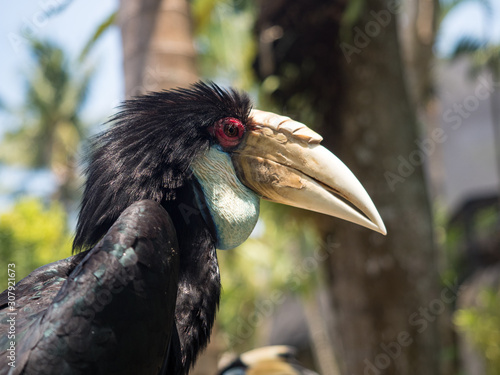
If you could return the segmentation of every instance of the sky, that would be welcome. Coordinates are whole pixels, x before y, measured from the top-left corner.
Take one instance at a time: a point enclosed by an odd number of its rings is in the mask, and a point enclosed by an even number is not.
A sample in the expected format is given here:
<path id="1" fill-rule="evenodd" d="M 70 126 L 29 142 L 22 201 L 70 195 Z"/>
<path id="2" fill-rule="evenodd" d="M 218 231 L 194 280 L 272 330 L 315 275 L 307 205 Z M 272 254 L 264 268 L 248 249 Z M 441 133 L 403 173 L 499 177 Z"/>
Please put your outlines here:
<path id="1" fill-rule="evenodd" d="M 451 11 L 443 21 L 438 36 L 436 44 L 436 50 L 439 55 L 444 56 L 448 54 L 452 51 L 454 43 L 464 35 L 468 35 L 483 39 L 487 38 L 496 43 L 500 42 L 500 0 L 489 0 L 492 9 L 488 10 L 479 4 L 483 1 L 473 0 L 465 1 Z"/>
<path id="2" fill-rule="evenodd" d="M 15 106 L 22 102 L 25 80 L 25 76 L 30 69 L 30 58 L 24 43 L 23 32 L 27 31 L 36 37 L 42 39 L 50 39 L 65 49 L 74 60 L 102 21 L 118 8 L 118 0 L 73 0 L 64 11 L 48 18 L 46 12 L 57 4 L 63 4 L 68 0 L 39 0 L 37 1 L 14 1 L 0 7 L 0 49 L 2 57 L 0 61 L 0 98 L 10 106 Z M 97 71 L 92 84 L 90 97 L 85 109 L 89 114 L 89 119 L 109 114 L 114 106 L 121 100 L 123 92 L 120 35 L 117 27 L 113 27 L 102 38 L 91 55 L 91 59 L 95 64 Z"/>
<path id="3" fill-rule="evenodd" d="M 29 70 L 30 58 L 23 43 L 22 32 L 28 30 L 40 39 L 49 38 L 60 45 L 74 58 L 76 57 L 99 24 L 118 7 L 118 0 L 48 0 L 4 2 L 0 8 L 0 49 L 2 58 L 0 60 L 0 99 L 12 107 L 22 102 L 24 88 L 25 76 Z M 98 69 L 91 88 L 90 97 L 84 112 L 91 119 L 99 119 L 110 114 L 122 98 L 123 92 L 120 35 L 117 27 L 113 27 L 104 36 L 96 47 L 91 57 Z M 470 0 L 453 10 L 445 20 L 437 41 L 437 51 L 441 56 L 450 52 L 454 43 L 463 35 L 483 36 L 487 33 L 495 41 L 500 41 L 500 1 L 491 0 L 493 11 L 486 16 L 484 9 L 479 5 L 480 1 Z M 46 12 L 56 5 L 70 2 L 63 12 L 50 17 L 46 17 Z M 0 131 L 7 126 L 0 116 Z"/>
<path id="4" fill-rule="evenodd" d="M 30 70 L 30 58 L 23 37 L 23 32 L 28 32 L 41 39 L 49 39 L 61 46 L 75 59 L 99 24 L 118 8 L 118 0 L 32 0 L 3 2 L 0 8 L 0 101 L 12 108 L 19 107 L 22 102 L 25 88 L 26 76 Z M 83 111 L 85 119 L 95 125 L 104 122 L 123 98 L 123 78 L 120 34 L 117 27 L 112 27 L 101 39 L 94 49 L 91 58 L 97 69 L 91 87 L 89 97 Z M 482 37 L 486 35 L 496 42 L 500 42 L 500 0 L 491 0 L 493 10 L 486 14 L 479 1 L 471 0 L 459 6 L 445 19 L 438 37 L 436 48 L 439 55 L 443 56 L 450 52 L 454 43 L 463 35 Z M 21 170 L 10 168 L 0 168 L 0 209 L 5 206 L 6 198 L 2 196 L 2 189 L 11 190 L 22 185 L 27 193 L 39 195 L 46 194 L 51 189 L 50 178 L 42 173 L 28 176 Z M 5 111 L 0 111 L 0 136 L 14 123 Z M 68 3 L 66 10 L 47 18 L 47 13 L 53 6 Z"/>
<path id="5" fill-rule="evenodd" d="M 48 18 L 46 14 L 55 5 L 63 4 L 68 0 L 39 0 L 37 1 L 11 1 L 0 6 L 0 101 L 9 108 L 15 108 L 21 106 L 25 90 L 26 76 L 30 70 L 30 57 L 23 37 L 26 32 L 40 39 L 49 39 L 64 48 L 72 60 L 76 59 L 86 43 L 98 27 L 118 6 L 118 0 L 73 0 L 63 12 Z M 85 120 L 96 126 L 104 122 L 123 98 L 123 78 L 120 35 L 118 27 L 112 27 L 96 45 L 90 56 L 90 60 L 96 72 L 91 84 L 88 100 L 83 109 L 83 116 Z M 0 169 L 0 211 L 12 205 L 9 197 L 1 192 L 18 191 L 31 195 L 48 196 L 56 184 L 49 172 L 41 171 L 34 174 L 20 168 L 4 167 Z M 0 136 L 16 124 L 12 117 L 0 109 Z"/>

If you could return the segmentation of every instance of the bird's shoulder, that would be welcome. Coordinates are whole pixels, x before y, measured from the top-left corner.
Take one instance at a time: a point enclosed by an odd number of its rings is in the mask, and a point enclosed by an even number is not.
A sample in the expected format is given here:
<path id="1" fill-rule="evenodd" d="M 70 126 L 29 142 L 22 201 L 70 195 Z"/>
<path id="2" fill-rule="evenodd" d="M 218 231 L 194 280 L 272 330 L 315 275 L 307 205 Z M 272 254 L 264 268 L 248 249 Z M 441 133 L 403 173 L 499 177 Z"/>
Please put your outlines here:
<path id="1" fill-rule="evenodd" d="M 129 358 L 131 362 L 137 352 L 137 342 L 153 340 L 157 349 L 152 357 L 146 352 L 142 353 L 148 361 L 148 371 L 161 367 L 170 336 L 175 304 L 169 306 L 168 295 L 175 295 L 178 273 L 178 247 L 174 227 L 167 212 L 157 203 L 150 201 L 139 201 L 127 208 L 95 247 L 86 252 L 37 269 L 17 285 L 16 308 L 16 337 L 21 344 L 17 347 L 17 364 L 27 373 L 55 373 L 83 366 L 94 366 L 86 370 L 108 373 L 123 371 L 123 361 L 117 363 L 112 357 Z M 7 311 L 6 297 L 2 294 L 3 310 Z M 7 350 L 1 345 L 0 352 Z M 130 341 L 130 345 L 124 344 L 125 340 Z"/>

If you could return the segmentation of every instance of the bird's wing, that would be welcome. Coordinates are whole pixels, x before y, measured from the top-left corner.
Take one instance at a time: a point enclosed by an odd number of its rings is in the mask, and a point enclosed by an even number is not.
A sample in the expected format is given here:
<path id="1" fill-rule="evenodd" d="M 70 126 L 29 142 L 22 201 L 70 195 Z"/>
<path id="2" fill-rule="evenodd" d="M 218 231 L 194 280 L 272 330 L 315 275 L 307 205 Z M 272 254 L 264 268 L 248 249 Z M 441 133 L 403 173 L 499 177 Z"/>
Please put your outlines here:
<path id="1" fill-rule="evenodd" d="M 18 339 L 23 333 L 23 328 L 29 326 L 31 322 L 37 319 L 40 315 L 44 313 L 61 287 L 68 276 L 88 252 L 84 252 L 73 256 L 41 267 L 32 272 L 13 287 L 4 291 L 0 295 L 0 350 L 3 350 L 4 346 L 8 340 L 9 331 L 16 331 Z"/>
<path id="2" fill-rule="evenodd" d="M 10 340 L 0 347 L 0 374 L 154 374 L 159 372 L 163 364 L 174 323 L 174 316 L 179 264 L 178 246 L 174 227 L 167 212 L 153 201 L 140 201 L 127 208 L 99 243 L 87 253 L 42 267 L 20 282 L 18 288 L 24 294 L 18 300 L 15 330 L 15 367 L 9 367 L 7 358 Z M 0 321 L 7 325 L 9 306 L 4 304 Z"/>

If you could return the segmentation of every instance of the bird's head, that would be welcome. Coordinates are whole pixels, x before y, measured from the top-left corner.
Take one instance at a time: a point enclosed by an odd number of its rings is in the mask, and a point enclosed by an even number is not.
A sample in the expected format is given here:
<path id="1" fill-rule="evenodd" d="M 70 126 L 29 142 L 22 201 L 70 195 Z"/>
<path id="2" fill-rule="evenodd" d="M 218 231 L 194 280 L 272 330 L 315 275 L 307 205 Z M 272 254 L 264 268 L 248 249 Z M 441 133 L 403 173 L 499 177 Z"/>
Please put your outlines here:
<path id="1" fill-rule="evenodd" d="M 224 90 L 213 84 L 197 83 L 189 88 L 155 93 L 127 101 L 119 114 L 114 117 L 111 128 L 93 140 L 87 171 L 87 179 L 75 241 L 76 248 L 94 245 L 124 209 L 136 200 L 151 199 L 160 202 L 171 202 L 177 200 L 178 192 L 191 184 L 195 184 L 195 204 L 204 214 L 204 218 L 214 228 L 217 247 L 223 249 L 236 247 L 248 237 L 258 218 L 260 198 L 341 218 L 385 234 L 384 224 L 366 191 L 348 168 L 335 155 L 319 144 L 323 138 L 306 126 L 287 117 L 252 109 L 248 97 L 232 90 Z"/>

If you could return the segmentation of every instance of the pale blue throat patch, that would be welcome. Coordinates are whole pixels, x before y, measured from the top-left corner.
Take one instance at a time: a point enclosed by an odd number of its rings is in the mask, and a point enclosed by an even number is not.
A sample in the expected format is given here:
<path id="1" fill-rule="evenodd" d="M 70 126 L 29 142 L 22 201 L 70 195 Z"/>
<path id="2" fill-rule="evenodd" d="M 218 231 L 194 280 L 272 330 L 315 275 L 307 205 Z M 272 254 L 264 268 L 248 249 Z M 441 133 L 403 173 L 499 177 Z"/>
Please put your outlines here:
<path id="1" fill-rule="evenodd" d="M 230 156 L 215 147 L 211 147 L 208 151 L 196 158 L 190 167 L 200 184 L 211 216 L 216 228 L 217 242 L 217 248 L 223 250 L 235 248 L 245 241 L 250 235 L 258 220 L 260 199 L 256 194 L 241 183 L 237 177 Z"/>

